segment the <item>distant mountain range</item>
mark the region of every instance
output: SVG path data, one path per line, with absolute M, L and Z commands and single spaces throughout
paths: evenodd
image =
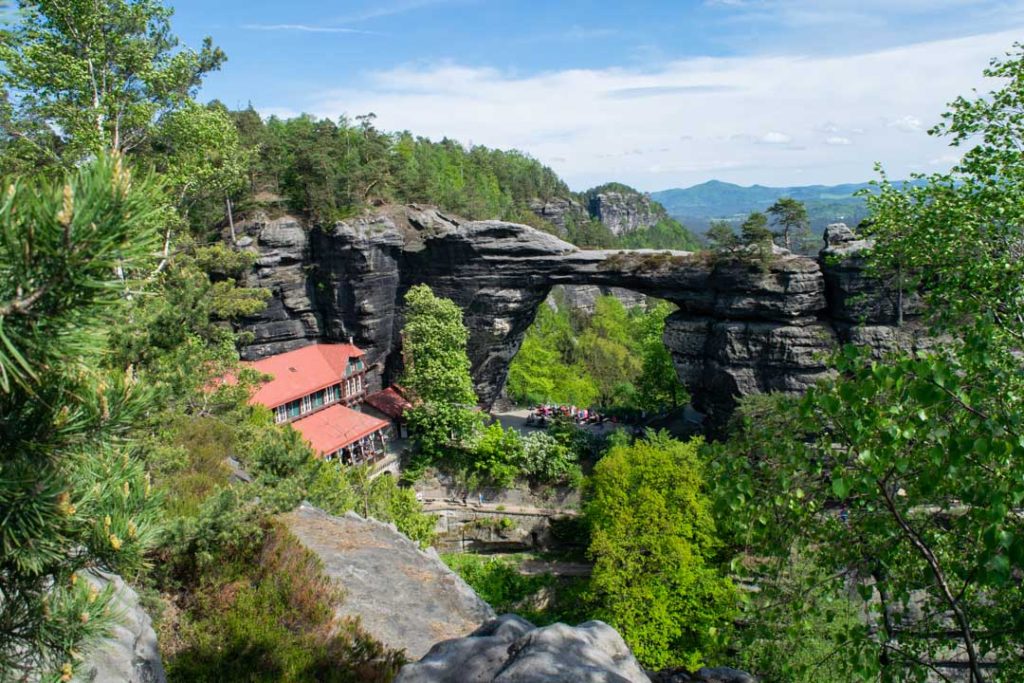
M 651 193 L 651 198 L 664 206 L 668 213 L 692 231 L 704 233 L 713 219 L 725 219 L 737 224 L 753 211 L 764 211 L 781 197 L 791 197 L 806 204 L 812 231 L 820 234 L 829 223 L 844 222 L 854 228 L 867 214 L 864 198 L 853 196 L 858 191 L 872 187 L 867 183 L 855 183 L 830 186 L 818 185 L 787 187 L 769 187 L 758 185 L 746 187 L 716 180 L 712 180 L 689 188 L 665 190 Z

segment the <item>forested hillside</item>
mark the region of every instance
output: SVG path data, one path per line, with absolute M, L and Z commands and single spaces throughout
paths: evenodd
M 237 126 L 240 145 L 252 159 L 246 184 L 237 188 L 232 197 L 236 213 L 267 204 L 307 217 L 312 223 L 329 223 L 382 203 L 428 203 L 470 219 L 502 219 L 536 226 L 584 247 L 637 247 L 695 249 L 700 245 L 692 235 L 656 205 L 661 217 L 657 225 L 618 237 L 608 227 L 584 213 L 570 219 L 562 229 L 535 214 L 529 206 L 555 199 L 585 201 L 601 187 L 576 196 L 550 168 L 519 151 L 491 149 L 480 145 L 467 147 L 449 138 L 436 142 L 406 131 L 390 133 L 375 128 L 373 114 L 335 121 L 307 116 L 284 120 L 273 116 L 264 121 L 254 109 L 228 112 L 216 102 L 207 108 L 226 112 Z M 202 219 L 207 225 L 224 213 L 220 203 L 212 201 Z M 613 184 L 638 197 L 643 195 L 628 187 Z
M 854 227 L 869 215 L 865 198 L 857 195 L 864 190 L 871 191 L 870 183 L 861 183 L 826 186 L 821 185 L 786 187 L 769 187 L 758 185 L 746 187 L 714 180 L 690 187 L 664 190 L 652 193 L 652 197 L 665 206 L 669 214 L 701 233 L 706 232 L 713 220 L 728 220 L 739 224 L 750 212 L 763 211 L 784 196 L 803 202 L 807 208 L 811 231 L 820 235 L 828 223 L 843 222 Z

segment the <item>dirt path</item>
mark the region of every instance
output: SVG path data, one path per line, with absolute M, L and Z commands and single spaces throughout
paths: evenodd
M 549 517 L 558 516 L 575 517 L 579 515 L 579 510 L 567 508 L 550 508 L 498 503 L 482 503 L 470 500 L 466 504 L 460 501 L 448 499 L 434 499 L 426 498 L 422 500 L 424 512 L 436 512 L 452 510 L 476 512 L 487 514 L 522 515 L 527 516 L 544 516 Z

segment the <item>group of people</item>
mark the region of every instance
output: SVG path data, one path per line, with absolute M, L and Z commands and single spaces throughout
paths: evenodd
M 580 408 L 573 406 L 543 404 L 532 409 L 527 418 L 527 425 L 542 427 L 546 427 L 549 421 L 558 417 L 571 420 L 580 425 L 587 424 L 596 424 L 601 422 L 606 418 L 592 408 Z

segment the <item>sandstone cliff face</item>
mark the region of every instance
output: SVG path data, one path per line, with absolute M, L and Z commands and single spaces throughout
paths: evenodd
M 568 225 L 573 224 L 578 225 L 590 221 L 590 216 L 585 206 L 572 198 L 555 197 L 546 201 L 535 199 L 529 203 L 528 208 L 536 215 L 552 224 L 556 229 L 558 235 L 565 238 L 568 234 Z
M 509 365 L 537 311 L 555 285 L 586 285 L 599 288 L 618 288 L 671 301 L 680 307 L 666 323 L 665 340 L 697 409 L 709 414 L 712 424 L 723 424 L 740 396 L 767 391 L 799 392 L 828 374 L 821 357 L 842 342 L 863 343 L 881 351 L 913 335 L 917 302 L 905 302 L 912 323 L 897 331 L 891 294 L 864 275 L 861 251 L 868 247 L 843 227 L 829 230 L 827 246 L 818 260 L 778 250 L 768 268 L 686 252 L 624 251 L 583 251 L 549 234 L 525 226 L 498 221 L 465 222 L 430 207 L 392 207 L 330 227 L 306 230 L 292 218 L 250 223 L 244 243 L 260 257 L 247 282 L 272 289 L 273 296 L 268 309 L 244 324 L 254 341 L 242 350 L 245 358 L 257 358 L 323 339 L 353 341 L 367 350 L 370 363 L 377 363 L 384 382 L 394 381 L 400 371 L 401 301 L 410 286 L 426 282 L 438 295 L 454 299 L 465 311 L 473 376 L 481 401 L 489 406 L 501 393 Z
M 595 194 L 589 198 L 588 207 L 590 215 L 604 224 L 617 236 L 652 226 L 666 216 L 665 210 L 658 204 L 653 202 L 646 194 L 609 191 Z

